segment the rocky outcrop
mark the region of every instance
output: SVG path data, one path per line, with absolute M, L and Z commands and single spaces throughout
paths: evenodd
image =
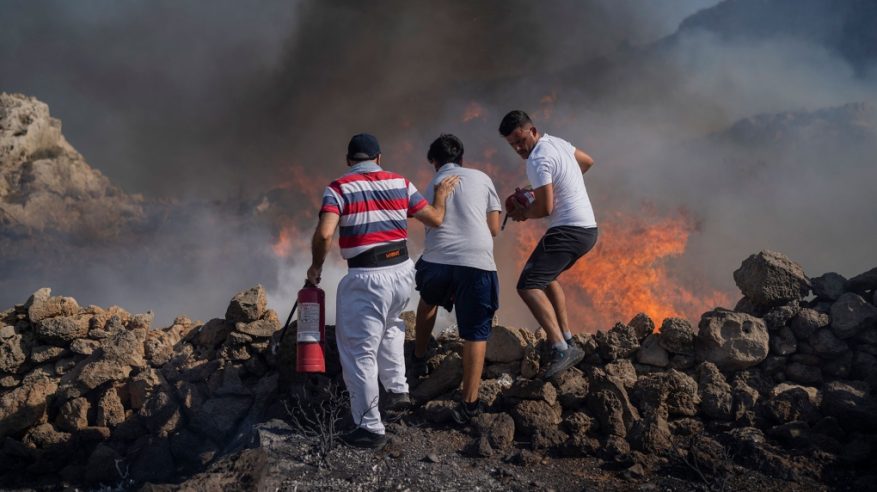
M 88 165 L 80 154 L 66 141 L 61 132 L 61 122 L 50 116 L 48 106 L 34 98 L 18 94 L 0 93 L 0 227 L 6 234 L 67 234 L 88 236 L 91 241 L 114 237 L 123 230 L 144 220 L 142 199 L 125 193 L 111 183 L 109 179 Z
M 763 251 L 746 259 L 738 270 L 734 271 L 734 279 L 744 296 L 756 306 L 763 307 L 769 307 L 784 304 L 790 301 L 801 299 L 810 289 L 810 282 L 801 267 L 780 253 L 769 251 Z
M 6 444 L 0 447 L 0 471 L 5 483 L 55 475 L 76 483 L 118 483 L 126 470 L 136 482 L 169 480 L 180 470 L 204 466 L 219 450 L 233 441 L 242 422 L 255 422 L 277 389 L 278 375 L 273 369 L 276 359 L 269 349 L 269 341 L 279 328 L 274 312 L 265 308 L 265 291 L 259 286 L 237 295 L 228 308 L 237 321 L 259 322 L 273 329 L 245 334 L 228 321 L 199 323 L 180 316 L 171 327 L 151 329 L 152 314 L 132 315 L 118 308 L 81 307 L 71 298 L 52 296 L 48 289 L 40 289 L 26 303 L 0 313 L 0 363 L 0 374 L 6 383 L 0 393 L 0 437 Z

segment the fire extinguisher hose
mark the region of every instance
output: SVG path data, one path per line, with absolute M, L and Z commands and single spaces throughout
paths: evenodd
M 285 336 L 294 315 L 297 309 L 298 305 L 298 296 L 296 296 L 296 300 L 280 333 L 279 336 L 272 345 L 271 350 L 272 355 L 276 354 L 279 346 Z M 305 287 L 312 285 L 310 281 L 306 280 L 304 286 Z

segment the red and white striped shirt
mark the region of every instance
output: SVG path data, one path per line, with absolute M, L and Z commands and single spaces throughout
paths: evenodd
M 382 170 L 374 161 L 365 161 L 352 166 L 350 172 L 331 183 L 324 192 L 320 213 L 334 213 L 340 215 L 340 235 L 339 242 L 342 257 L 347 260 L 375 247 L 407 239 L 407 218 L 412 216 L 427 205 L 426 200 L 408 180 L 399 174 Z

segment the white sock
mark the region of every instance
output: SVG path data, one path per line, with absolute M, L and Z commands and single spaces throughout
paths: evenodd
M 553 348 L 563 351 L 567 350 L 569 347 L 566 341 L 561 341 L 557 342 L 553 342 Z
M 565 341 L 569 342 L 572 338 L 573 336 L 571 332 L 569 331 L 564 331 L 562 334 Z

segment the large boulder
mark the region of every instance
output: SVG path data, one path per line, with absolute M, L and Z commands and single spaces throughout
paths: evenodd
M 694 354 L 694 331 L 689 321 L 685 319 L 676 317 L 664 319 L 658 335 L 658 341 L 661 347 L 671 353 L 678 354 L 690 355 Z
M 55 422 L 56 427 L 63 430 L 74 432 L 84 428 L 88 426 L 88 417 L 90 405 L 87 399 L 82 397 L 78 397 L 67 401 L 61 407 L 57 418 Z
M 838 273 L 830 272 L 818 277 L 812 278 L 811 281 L 813 293 L 819 298 L 833 301 L 838 299 L 847 289 L 847 279 Z
M 0 398 L 0 438 L 19 432 L 35 424 L 45 422 L 48 397 L 54 393 L 58 386 L 55 380 L 48 378 L 38 378 L 3 394 Z
M 637 380 L 637 372 L 632 362 L 628 359 L 619 359 L 607 364 L 603 368 L 607 375 L 614 377 L 621 381 L 626 389 L 629 390 L 634 386 Z
M 438 367 L 411 392 L 411 396 L 418 402 L 425 402 L 433 399 L 442 394 L 457 388 L 461 384 L 463 373 L 462 358 L 456 353 L 451 353 L 442 360 Z
M 123 404 L 118 394 L 118 390 L 114 387 L 110 387 L 105 390 L 98 400 L 95 419 L 96 426 L 108 427 L 112 428 L 120 424 L 124 421 L 126 416 Z
M 709 362 L 703 362 L 698 368 L 698 380 L 699 392 L 701 400 L 701 409 L 704 415 L 714 419 L 729 420 L 733 417 L 732 411 L 733 401 L 732 391 L 725 378 L 715 365 Z
M 25 362 L 30 352 L 30 348 L 25 338 L 19 334 L 15 334 L 8 338 L 0 340 L 0 371 L 8 373 L 16 373 L 22 366 Z
M 641 413 L 646 414 L 656 411 L 660 408 L 666 406 L 669 415 L 676 416 L 693 416 L 697 414 L 700 401 L 697 384 L 690 376 L 674 369 L 664 372 L 658 372 L 640 376 L 629 395 Z
M 100 386 L 109 381 L 121 381 L 127 378 L 132 371 L 131 367 L 117 361 L 104 359 L 93 355 L 84 361 L 79 369 L 76 381 L 86 389 L 91 390 Z
M 512 448 L 514 444 L 515 424 L 513 417 L 506 413 L 495 413 L 493 414 L 485 413 L 476 418 L 475 424 L 479 437 L 487 439 L 487 442 L 492 449 L 499 450 L 508 450 Z
M 775 424 L 784 424 L 788 422 L 801 421 L 814 423 L 822 417 L 818 407 L 821 396 L 815 388 L 803 386 L 784 384 L 776 387 L 759 405 L 759 411 L 764 418 Z
M 640 418 L 639 413 L 630 400 L 624 384 L 621 380 L 596 367 L 587 367 L 586 376 L 589 382 L 589 392 L 585 402 L 591 414 L 599 421 L 601 430 L 606 434 L 624 437 L 630 429 L 634 422 Z
M 786 326 L 788 322 L 800 312 L 801 308 L 799 301 L 792 301 L 787 304 L 771 308 L 762 316 L 768 329 L 772 331 Z
M 870 393 L 870 389 L 866 383 L 852 381 L 850 382 L 832 381 L 824 385 L 823 390 L 822 403 L 820 409 L 824 415 L 836 417 L 843 427 L 849 431 L 874 431 L 877 427 L 877 403 Z
M 561 421 L 561 409 L 559 405 L 552 405 L 543 400 L 522 400 L 513 406 L 510 413 L 514 421 L 516 430 L 526 436 L 532 436 L 537 433 L 548 434 L 557 429 Z
M 672 447 L 671 434 L 667 420 L 666 411 L 660 412 L 654 412 L 635 422 L 630 431 L 627 439 L 634 448 L 645 453 L 660 453 L 666 451 Z
M 50 297 L 51 289 L 47 288 L 43 288 L 35 292 L 28 300 L 26 304 L 28 311 L 28 317 L 31 322 L 35 323 L 44 319 L 61 316 L 72 316 L 80 312 L 80 307 L 74 298 L 58 296 Z
M 769 336 L 766 326 L 761 319 L 745 314 L 719 308 L 712 311 L 704 313 L 699 324 L 699 331 L 695 340 L 696 355 L 699 360 L 713 362 L 721 371 L 729 371 L 745 369 L 758 364 L 767 357 L 769 349 Z
M 270 338 L 274 333 L 276 331 L 280 329 L 280 325 L 276 315 L 273 315 L 248 323 L 239 322 L 235 324 L 235 329 L 239 332 L 257 338 Z
M 663 368 L 668 366 L 670 361 L 668 352 L 660 345 L 658 335 L 656 334 L 649 334 L 643 341 L 641 346 L 637 354 L 637 362 L 639 363 Z
M 264 289 L 260 284 L 254 287 L 235 295 L 230 302 L 226 312 L 225 319 L 233 323 L 249 323 L 257 320 L 263 316 L 267 306 L 267 295 Z
M 540 380 L 531 380 L 519 378 L 503 393 L 503 398 L 508 401 L 514 403 L 521 400 L 543 400 L 552 405 L 556 404 L 558 395 L 556 388 L 551 383 Z
M 818 329 L 826 327 L 830 325 L 831 321 L 830 317 L 826 314 L 810 308 L 803 308 L 791 321 L 790 327 L 798 340 L 806 340 L 815 333 Z
M 847 289 L 854 292 L 861 293 L 865 292 L 867 290 L 873 290 L 877 289 L 877 266 L 865 272 L 850 278 L 847 283 Z
M 810 281 L 800 266 L 781 253 L 765 250 L 744 260 L 740 268 L 733 273 L 734 279 L 743 294 L 756 306 L 775 306 L 794 300 L 799 300 L 808 294 L 810 289 Z
M 487 362 L 497 363 L 518 361 L 523 358 L 528 344 L 532 343 L 533 337 L 527 330 L 520 328 L 497 325 L 491 331 L 487 344 L 485 358 Z
M 863 330 L 874 326 L 877 322 L 877 307 L 869 303 L 857 294 L 851 293 L 844 293 L 831 307 L 831 329 L 838 338 L 843 339 L 851 338 Z
M 146 329 L 130 329 L 120 328 L 112 331 L 109 337 L 101 340 L 101 351 L 99 355 L 105 360 L 117 362 L 126 365 L 137 368 L 141 368 L 146 367 L 145 354 L 145 347 L 144 343 L 148 333 Z
M 58 317 L 46 318 L 36 322 L 35 328 L 35 332 L 38 338 L 48 343 L 59 345 L 66 345 L 76 338 L 87 337 L 89 329 L 89 322 L 85 319 L 78 319 L 72 316 L 60 316 Z
M 655 331 L 655 324 L 651 318 L 645 313 L 637 313 L 627 324 L 634 329 L 640 342 Z
M 577 368 L 573 367 L 554 376 L 552 380 L 557 389 L 557 399 L 565 409 L 580 409 L 584 404 L 588 391 L 589 385 L 581 370 Z
M 594 336 L 597 343 L 597 350 L 600 356 L 603 360 L 608 362 L 621 358 L 626 358 L 630 357 L 636 353 L 640 346 L 638 335 L 636 329 L 622 323 L 616 323 L 610 331 L 603 332 L 599 332 Z

